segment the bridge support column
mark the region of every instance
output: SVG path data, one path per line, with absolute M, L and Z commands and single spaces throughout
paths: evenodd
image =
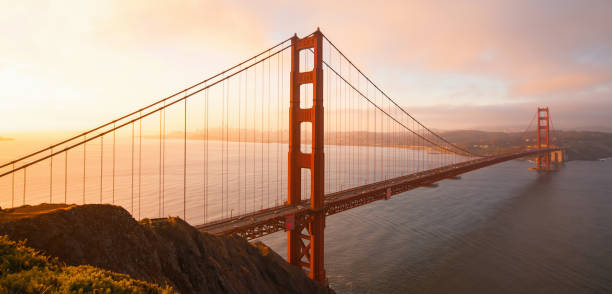
M 537 141 L 537 149 L 549 148 L 549 111 L 548 107 L 542 108 L 538 107 L 538 112 Z M 550 153 L 546 153 L 546 155 L 538 155 L 536 159 L 537 166 L 537 170 L 543 170 L 542 164 L 545 164 L 546 166 L 545 170 L 550 170 Z
M 323 70 L 322 66 L 323 40 L 321 33 L 318 29 L 313 35 L 300 39 L 296 36 L 292 37 L 291 56 L 289 130 L 288 179 L 288 205 L 298 205 L 301 201 L 301 175 L 302 169 L 309 169 L 311 178 L 311 191 L 310 207 L 308 217 L 295 217 L 295 227 L 288 231 L 288 261 L 307 270 L 310 278 L 326 284 L 327 282 L 324 267 L 324 234 L 325 222 L 324 199 L 324 119 L 323 96 Z M 310 122 L 312 127 L 312 148 L 311 153 L 301 153 L 301 145 L 300 130 L 303 122 Z M 312 71 L 300 72 L 299 53 L 306 49 L 314 50 L 314 65 Z M 311 108 L 302 109 L 300 105 L 300 87 L 305 84 L 312 84 L 313 92 L 313 104 Z

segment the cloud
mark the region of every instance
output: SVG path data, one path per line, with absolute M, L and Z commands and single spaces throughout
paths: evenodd
M 562 91 L 578 91 L 612 80 L 612 62 L 602 63 L 597 60 L 612 60 L 612 19 L 609 15 L 612 5 L 609 1 L 523 1 L 516 1 L 392 1 L 386 1 L 384 5 L 373 5 L 369 2 L 349 1 L 315 1 L 310 7 L 302 9 L 305 19 L 311 23 L 321 25 L 325 32 L 351 57 L 370 69 L 383 66 L 402 66 L 413 71 L 455 73 L 485 76 L 502 80 L 510 86 L 508 95 L 512 98 L 537 98 Z M 583 58 L 594 52 L 599 52 L 595 58 Z
M 560 127 L 568 129 L 593 127 L 603 129 L 612 124 L 612 115 L 605 109 L 612 109 L 612 21 L 608 14 L 612 9 L 612 2 L 603 0 L 583 2 L 564 0 L 527 1 L 385 1 L 383 6 L 364 1 L 316 1 L 299 4 L 299 8 L 289 8 L 296 3 L 280 1 L 260 9 L 271 11 L 265 21 L 271 26 L 279 25 L 274 20 L 288 14 L 298 32 L 308 32 L 317 26 L 378 84 L 412 113 L 434 127 L 449 129 L 455 126 L 464 128 L 519 128 L 524 122 L 520 117 L 532 115 L 538 105 L 549 105 L 554 113 Z
M 547 94 L 557 94 L 560 92 L 577 91 L 590 88 L 590 87 L 601 84 L 610 80 L 610 76 L 593 73 L 581 73 L 577 72 L 575 73 L 559 74 L 547 77 L 541 77 L 538 79 L 518 83 L 513 89 L 513 93 L 520 96 Z

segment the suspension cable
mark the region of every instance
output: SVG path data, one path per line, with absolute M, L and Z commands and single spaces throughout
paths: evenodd
M 166 104 L 165 105 L 151 111 L 128 121 L 96 135 L 88 138 L 82 142 L 79 142 L 64 148 L 49 155 L 40 158 L 36 160 L 23 165 L 6 172 L 0 174 L 0 178 L 11 173 L 42 161 L 50 157 L 81 145 L 85 142 L 88 142 L 98 138 L 104 135 L 115 131 L 138 120 L 149 116 L 159 111 L 167 108 L 186 99 L 222 82 L 250 68 L 291 47 L 291 44 L 276 51 L 269 56 L 250 65 L 219 80 L 195 91 L 183 97 Z
M 71 141 L 108 126 L 133 115 L 143 111 L 168 100 L 188 91 L 239 67 L 274 49 L 291 40 L 291 37 L 265 50 L 252 57 L 245 60 L 229 68 L 206 79 L 201 81 L 171 95 L 123 116 L 104 124 L 79 134 L 43 149 L 37 151 L 21 157 L 12 161 L 0 165 L 0 169 L 36 155 L 48 150 Z M 284 50 L 292 45 L 290 45 L 280 50 Z
M 357 89 L 335 70 L 325 63 L 326 66 L 333 72 L 342 80 L 362 97 L 367 100 L 371 104 L 378 109 L 384 114 L 397 123 L 407 130 L 408 130 L 416 135 L 421 137 L 424 140 L 432 144 L 437 145 L 428 139 L 416 133 L 405 125 L 399 121 L 395 118 L 391 116 L 388 112 L 384 110 L 379 106 L 367 97 Z M 452 153 L 454 151 L 452 151 L 445 148 L 444 149 Z M 419 125 L 425 129 L 426 129 L 423 125 L 419 124 Z M 418 121 L 413 118 L 413 120 L 417 122 L 418 124 Z M 468 152 L 468 154 L 473 154 Z
M 389 100 L 396 106 L 404 113 L 414 120 L 420 125 L 430 132 L 435 136 L 454 147 L 470 155 L 479 157 L 479 155 L 473 153 L 463 149 L 449 142 L 445 139 L 429 129 L 407 112 L 392 99 L 383 91 L 372 81 L 356 66 L 352 62 L 352 61 L 345 56 L 334 43 L 329 40 L 323 33 L 323 38 L 328 41 L 330 45 L 340 53 L 351 65 L 379 91 Z

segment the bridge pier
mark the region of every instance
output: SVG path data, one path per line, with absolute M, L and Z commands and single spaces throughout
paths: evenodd
M 322 66 L 323 44 L 322 33 L 318 30 L 310 36 L 301 39 L 295 35 L 291 40 L 290 106 L 289 113 L 288 195 L 288 205 L 298 205 L 301 201 L 301 175 L 302 169 L 309 169 L 311 178 L 310 198 L 310 212 L 308 217 L 295 218 L 295 225 L 288 232 L 288 260 L 291 264 L 299 266 L 305 269 L 311 279 L 327 284 L 324 266 L 324 234 L 325 222 L 324 199 L 324 120 L 323 97 L 323 70 Z M 301 132 L 302 122 L 310 122 L 312 129 L 312 146 L 311 153 L 301 153 Z M 299 52 L 308 49 L 314 50 L 314 63 L 312 71 L 300 72 Z M 305 84 L 313 84 L 313 103 L 311 108 L 302 109 L 300 105 L 300 87 Z

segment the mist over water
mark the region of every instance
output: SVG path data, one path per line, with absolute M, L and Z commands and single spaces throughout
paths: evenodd
M 612 293 L 612 180 L 612 160 L 603 162 L 569 162 L 559 172 L 539 173 L 527 170 L 533 165 L 523 161 L 512 161 L 465 174 L 460 181 L 446 180 L 441 182 L 438 188 L 421 188 L 398 195 L 387 201 L 380 201 L 335 215 L 327 218 L 325 256 L 326 270 L 331 287 L 341 293 Z M 286 236 L 281 232 L 261 239 L 280 254 L 286 256 Z

